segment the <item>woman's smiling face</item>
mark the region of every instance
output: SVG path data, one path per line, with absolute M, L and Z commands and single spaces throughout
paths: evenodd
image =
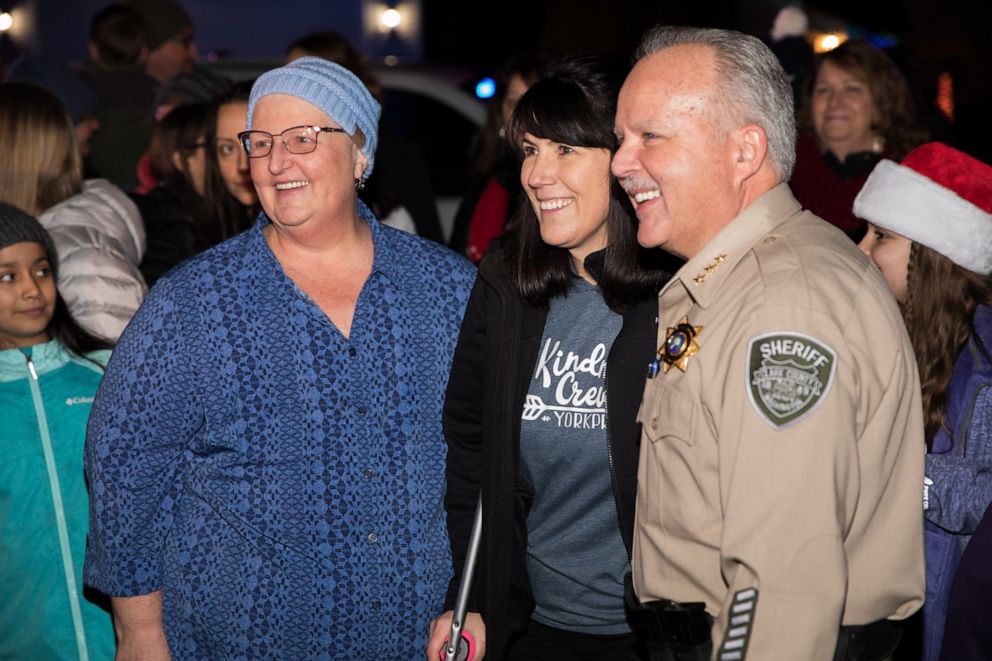
M 271 151 L 267 156 L 250 159 L 251 175 L 266 214 L 274 222 L 287 228 L 332 219 L 343 211 L 354 209 L 356 202 L 355 180 L 361 177 L 367 165 L 366 157 L 348 134 L 337 132 L 320 132 L 314 151 L 303 154 L 289 153 L 278 136 L 274 139 Z M 308 102 L 290 95 L 274 94 L 261 98 L 254 108 L 252 129 L 267 132 L 275 136 L 289 128 L 307 125 L 322 127 L 338 127 L 327 114 Z
M 542 240 L 547 244 L 569 250 L 578 269 L 588 254 L 605 247 L 607 240 L 606 219 L 609 211 L 611 178 L 610 169 L 611 152 L 607 149 L 571 146 L 525 133 L 521 142 L 522 161 L 520 179 L 539 222 Z

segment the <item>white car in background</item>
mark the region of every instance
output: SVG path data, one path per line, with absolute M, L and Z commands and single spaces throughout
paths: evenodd
M 457 83 L 470 80 L 463 72 L 456 70 L 435 70 L 407 67 L 376 67 L 372 70 L 383 88 L 383 111 L 381 121 L 392 133 L 397 134 L 418 147 L 424 156 L 445 238 L 450 239 L 455 215 L 472 168 L 469 150 L 472 138 L 485 122 L 485 106 L 477 98 L 460 88 Z M 265 60 L 224 60 L 202 63 L 206 68 L 236 80 L 253 78 L 270 69 L 279 66 L 282 62 Z

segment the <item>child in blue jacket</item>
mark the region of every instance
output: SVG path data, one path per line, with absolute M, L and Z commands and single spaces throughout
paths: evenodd
M 926 599 L 923 611 L 923 661 L 936 661 L 940 655 L 950 587 L 963 552 L 992 500 L 992 278 L 992 167 L 941 143 L 927 143 L 910 152 L 900 165 L 885 159 L 878 164 L 855 201 L 854 213 L 872 223 L 861 247 L 881 270 L 902 308 L 919 367 L 928 449 L 923 492 L 926 562 Z
M 0 448 L 4 457 L 0 464 L 0 659 L 53 659 L 110 660 L 116 651 L 110 612 L 93 601 L 100 596 L 84 592 L 82 581 L 83 556 L 88 524 L 88 509 L 83 467 L 83 451 L 86 422 L 109 353 L 105 344 L 84 331 L 74 322 L 56 289 L 57 256 L 51 239 L 37 220 L 12 206 L 0 203 Z

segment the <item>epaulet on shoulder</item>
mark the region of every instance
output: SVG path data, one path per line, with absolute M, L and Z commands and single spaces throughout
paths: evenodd
M 752 249 L 763 276 L 775 273 L 796 271 L 801 270 L 802 264 L 795 247 L 788 237 L 773 233 L 762 238 Z
M 806 275 L 799 255 L 789 237 L 773 233 L 763 238 L 754 246 L 753 251 L 761 276 L 764 287 L 771 301 L 785 300 L 785 291 L 793 292 L 797 291 L 797 286 L 805 284 Z

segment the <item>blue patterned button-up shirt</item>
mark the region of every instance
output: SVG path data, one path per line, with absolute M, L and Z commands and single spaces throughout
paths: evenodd
M 374 267 L 359 296 L 349 339 L 345 339 L 316 304 L 287 277 L 264 240 L 264 215 L 253 229 L 181 265 L 157 284 L 118 343 L 93 407 L 86 447 L 86 465 L 91 487 L 91 527 L 86 560 L 86 583 L 111 595 L 128 596 L 163 590 L 165 630 L 174 659 L 410 659 L 423 657 L 430 619 L 439 613 L 452 570 L 442 502 L 445 446 L 441 426 L 441 409 L 453 351 L 475 271 L 467 261 L 433 243 L 385 227 L 368 217 L 374 244 Z

